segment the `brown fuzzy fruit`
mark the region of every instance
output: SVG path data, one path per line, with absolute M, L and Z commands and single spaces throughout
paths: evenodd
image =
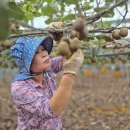
M 72 39 L 76 37 L 78 37 L 78 32 L 75 30 L 71 30 L 70 35 L 71 40 Z
M 85 27 L 85 22 L 83 18 L 78 18 L 78 20 L 77 18 L 73 24 L 73 29 L 79 32 L 83 30 Z
M 120 31 L 120 36 L 122 37 L 126 37 L 128 34 L 128 29 L 124 27 L 125 28 L 121 28 Z
M 68 43 L 69 46 L 70 42 L 69 38 L 65 37 L 63 37 L 62 36 L 61 41 L 64 41 Z
M 91 57 L 91 62 L 94 63 L 98 60 L 97 59 L 96 57 Z
M 111 35 L 104 35 L 104 37 L 105 41 L 109 42 L 113 41 L 113 39 Z
M 70 40 L 70 46 L 71 52 L 74 52 L 78 50 L 79 47 L 80 49 L 80 42 L 78 38 L 76 37 Z
M 88 38 L 88 32 L 87 28 L 85 28 L 80 32 L 79 32 L 78 36 L 79 40 L 84 40 Z
M 61 33 L 57 32 L 52 32 L 51 35 L 52 33 L 53 40 L 57 41 L 57 44 L 59 40 L 60 41 L 63 36 L 63 35 L 62 31 Z
M 117 40 L 119 40 L 121 38 L 120 34 L 120 30 L 119 29 L 115 29 L 112 33 L 112 37 Z
M 60 41 L 59 45 L 58 46 L 58 54 L 64 56 L 68 59 L 72 54 L 70 49 L 68 43 L 64 41 Z
M 4 43 L 4 47 L 8 48 L 9 47 L 11 46 L 11 41 L 9 40 L 5 40 Z

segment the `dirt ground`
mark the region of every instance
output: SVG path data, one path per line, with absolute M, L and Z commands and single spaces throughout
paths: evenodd
M 124 77 L 116 78 L 114 78 L 109 75 L 100 75 L 93 77 L 88 77 L 81 75 L 79 75 L 76 79 L 74 83 L 74 84 L 71 97 L 67 106 L 62 116 L 63 126 L 62 130 L 130 130 L 130 88 L 128 84 L 128 78 Z M 16 124 L 16 114 L 13 107 L 10 96 L 9 91 L 8 85 L 10 81 L 11 78 L 7 80 L 7 78 L 3 79 L 2 77 L 0 80 L 0 130 L 15 130 Z

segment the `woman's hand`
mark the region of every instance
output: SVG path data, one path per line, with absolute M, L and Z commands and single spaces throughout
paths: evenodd
M 63 36 L 63 32 L 59 32 L 55 30 L 58 30 L 63 29 L 63 23 L 61 22 L 51 22 L 53 23 L 49 24 L 48 28 L 51 30 L 49 32 L 51 33 L 52 37 L 56 42 L 57 40 L 57 44 Z
M 63 29 L 63 22 L 53 22 L 49 24 L 48 28 L 54 30 L 59 29 Z
M 63 66 L 65 67 L 63 67 L 64 69 L 64 73 L 63 71 L 64 74 L 68 73 L 77 75 L 77 73 L 79 70 L 84 60 L 84 55 L 81 49 L 78 49 L 77 51 L 73 53 L 71 57 L 65 62 Z

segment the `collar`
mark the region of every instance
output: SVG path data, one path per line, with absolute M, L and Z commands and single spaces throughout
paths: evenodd
M 34 83 L 34 87 L 38 88 L 37 87 L 45 88 L 45 85 L 42 85 L 36 82 L 32 79 L 31 78 L 28 80 L 26 80 L 32 83 L 33 85 Z M 44 78 L 43 77 L 43 79 L 44 79 Z

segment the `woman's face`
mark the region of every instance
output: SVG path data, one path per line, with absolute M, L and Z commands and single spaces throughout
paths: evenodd
M 47 51 L 43 49 L 45 48 L 41 45 L 42 46 L 38 46 L 40 47 L 38 48 L 34 57 L 32 61 L 31 67 L 31 71 L 35 73 L 36 72 L 42 72 L 50 67 L 51 63 L 50 62 L 50 58 Z

